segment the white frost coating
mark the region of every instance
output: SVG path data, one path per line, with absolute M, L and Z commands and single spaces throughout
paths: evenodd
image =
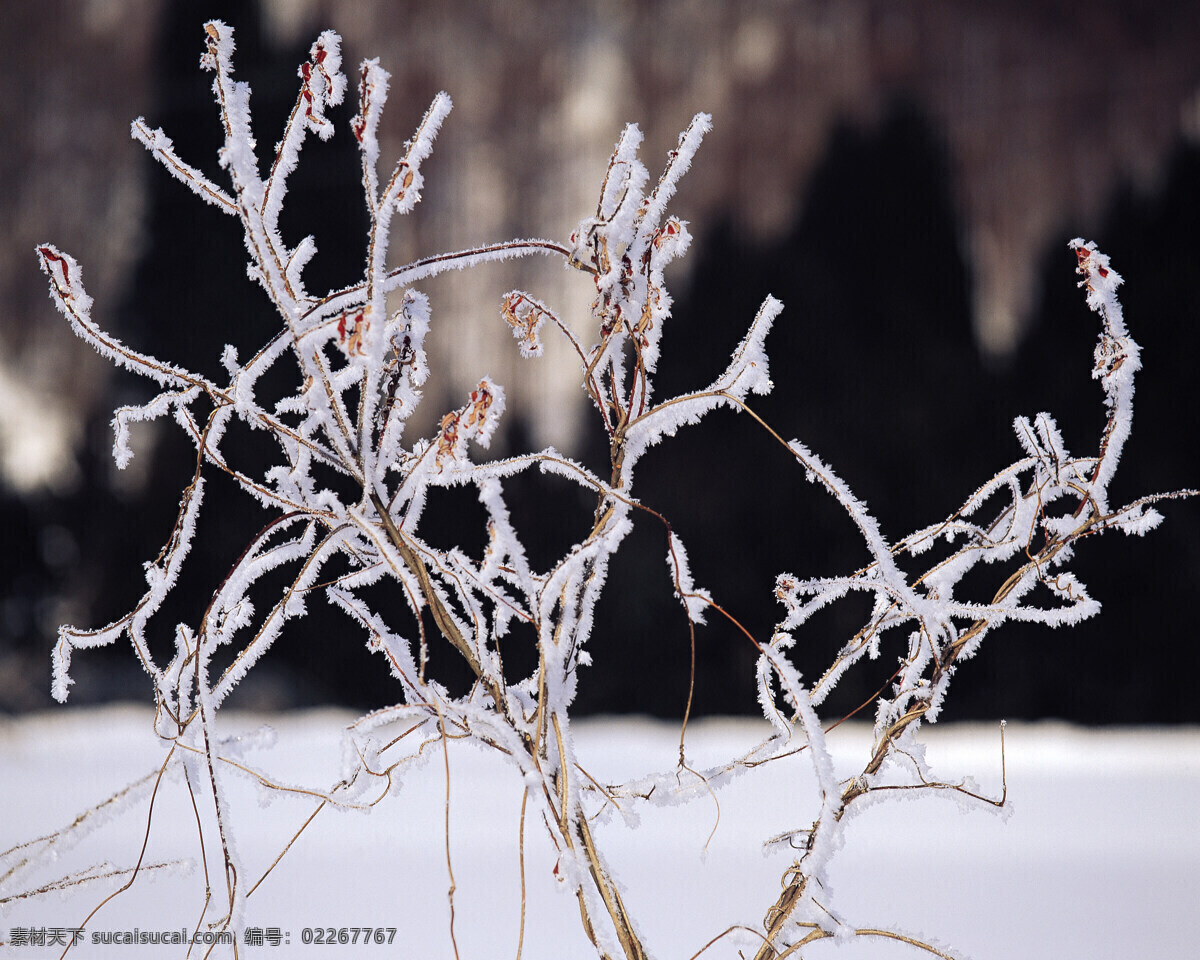
M 488 511 L 490 540 L 481 574 L 485 580 L 510 574 L 511 581 L 520 588 L 527 602 L 532 602 L 537 592 L 534 574 L 529 567 L 524 548 L 512 523 L 499 477 L 492 476 L 479 479 L 477 483 L 480 501 Z
M 285 272 L 285 276 L 295 298 L 300 301 L 306 301 L 310 299 L 305 291 L 302 275 L 303 270 L 317 250 L 315 239 L 312 235 L 308 235 L 294 248 L 288 261 Z
M 777 704 L 771 681 L 788 675 L 783 652 L 795 641 L 791 633 L 821 607 L 851 591 L 875 592 L 876 601 L 868 623 L 843 649 L 806 699 L 819 704 L 849 667 L 865 655 L 877 656 L 881 633 L 904 623 L 909 625 L 908 650 L 889 692 L 879 700 L 874 734 L 883 770 L 900 750 L 917 764 L 911 786 L 921 789 L 932 780 L 911 740 L 922 720 L 936 721 L 957 666 L 978 652 L 981 641 L 993 628 L 1013 619 L 1053 626 L 1072 625 L 1099 612 L 1100 605 L 1068 568 L 1077 540 L 1109 527 L 1139 535 L 1159 524 L 1161 517 L 1150 505 L 1159 497 L 1146 497 L 1116 511 L 1107 506 L 1107 489 L 1131 424 L 1134 373 L 1140 366 L 1138 347 L 1128 334 L 1115 293 L 1120 279 L 1092 243 L 1073 242 L 1089 304 L 1105 321 L 1095 355 L 1094 376 L 1102 381 L 1109 417 L 1097 457 L 1072 457 L 1056 423 L 1049 413 L 1013 421 L 1017 438 L 1026 455 L 982 485 L 953 516 L 889 545 L 865 505 L 856 500 L 842 480 L 798 441 L 790 446 L 812 482 L 820 481 L 852 516 L 871 553 L 872 563 L 851 576 L 801 580 L 785 573 L 777 580 L 776 593 L 787 613 L 759 662 L 759 686 L 764 715 L 783 732 L 789 720 Z M 984 603 L 955 597 L 964 577 L 979 564 L 1017 563 L 1016 571 L 999 577 L 1000 589 Z M 944 555 L 924 572 L 911 580 L 894 561 L 901 553 L 917 554 L 933 551 L 944 543 Z M 809 867 L 809 859 L 831 829 L 821 826 L 800 866 L 804 876 L 818 877 L 821 855 Z M 866 798 L 878 780 L 870 776 L 847 790 L 852 799 Z M 996 501 L 1001 501 L 990 518 L 970 520 Z M 1048 605 L 1035 602 L 1041 585 L 1053 600 Z M 798 920 L 805 917 L 803 906 L 791 908 Z M 970 800 L 964 793 L 950 789 L 962 803 Z
M 184 389 L 192 385 L 213 386 L 205 378 L 184 369 L 130 349 L 119 340 L 97 327 L 90 316 L 93 300 L 84 290 L 81 268 L 74 258 L 50 244 L 41 244 L 36 249 L 42 270 L 49 277 L 51 297 L 59 311 L 67 318 L 77 336 L 89 343 L 104 357 L 119 366 L 152 379 L 163 385 Z
M 359 598 L 347 590 L 335 587 L 326 592 L 329 602 L 335 604 L 360 623 L 369 634 L 367 645 L 369 651 L 383 653 L 388 662 L 390 674 L 403 684 L 406 699 L 412 702 L 419 702 L 422 685 L 418 682 L 419 670 L 408 641 L 392 632 L 380 616 L 374 612 Z
M 772 296 L 768 296 L 761 307 L 748 333 L 733 354 L 732 362 L 723 375 L 708 389 L 727 393 L 744 402 L 748 393 L 766 395 L 774 388 L 769 376 L 769 365 L 765 347 L 765 339 L 772 325 L 783 309 L 783 303 Z
M 381 201 L 395 203 L 398 212 L 407 214 L 419 201 L 423 179 L 419 172 L 419 167 L 432 151 L 434 141 L 443 123 L 453 106 L 451 98 L 444 92 L 440 92 L 435 97 L 410 144 L 406 157 L 398 165 L 394 173 L 392 182 Z
M 688 128 L 680 134 L 678 145 L 672 154 L 668 168 L 646 202 L 646 218 L 651 222 L 657 224 L 665 214 L 666 205 L 674 196 L 680 179 L 687 172 L 704 137 L 712 128 L 712 116 L 706 113 L 697 113 Z
M 774 321 L 782 311 L 784 305 L 774 297 L 767 296 L 745 337 L 733 353 L 730 364 L 722 374 L 703 391 L 681 395 L 661 403 L 633 421 L 627 432 L 628 443 L 626 456 L 631 466 L 648 448 L 677 433 L 682 426 L 699 423 L 706 414 L 721 406 L 729 406 L 740 411 L 748 393 L 768 394 L 774 386 L 769 376 L 769 365 L 765 349 L 765 340 Z
M 692 621 L 701 624 L 705 623 L 705 611 L 713 600 L 709 591 L 695 587 L 688 564 L 687 552 L 682 542 L 672 530 L 669 539 L 669 547 L 667 557 L 667 564 L 671 572 L 676 597 L 680 600 Z
M 168 414 L 173 410 L 183 409 L 199 395 L 200 388 L 196 386 L 179 393 L 166 392 L 158 395 L 146 404 L 117 408 L 112 423 L 114 434 L 113 457 L 118 469 L 125 469 L 134 456 L 133 452 L 129 445 L 129 425 L 134 422 L 149 422 Z
M 170 415 L 196 448 L 195 483 L 185 488 L 174 530 L 157 561 L 146 565 L 147 591 L 129 615 L 97 631 L 62 628 L 54 653 L 54 695 L 66 699 L 72 652 L 127 636 L 153 681 L 159 737 L 178 753 L 170 766 L 195 790 L 223 850 L 234 926 L 242 913 L 250 875 L 238 861 L 227 775 L 251 776 L 264 794 L 297 789 L 341 809 L 369 809 L 440 751 L 443 737 L 470 741 L 510 760 L 526 791 L 527 823 L 544 826 L 559 855 L 555 875 L 578 896 L 602 954 L 643 955 L 637 926 L 587 826 L 617 810 L 632 825 L 642 803 L 666 806 L 700 799 L 771 760 L 806 752 L 820 793 L 819 810 L 783 835 L 798 855 L 784 879 L 786 908 L 768 933 L 781 948 L 817 929 L 847 939 L 854 927 L 828 885 L 827 867 L 843 841 L 843 815 L 890 795 L 882 787 L 956 791 L 934 781 L 916 737 L 921 723 L 936 720 L 954 675 L 993 629 L 1011 620 L 1068 626 L 1100 610 L 1071 568 L 1075 543 L 1111 527 L 1140 536 L 1161 521 L 1153 495 L 1111 510 L 1107 490 L 1130 428 L 1138 346 L 1129 336 L 1115 295 L 1120 279 L 1093 244 L 1072 242 L 1090 305 L 1104 320 L 1092 371 L 1103 385 L 1109 421 L 1093 456 L 1073 457 L 1049 413 L 1014 420 L 1021 458 L 982 483 L 952 515 L 892 542 L 845 481 L 798 440 L 785 445 L 808 480 L 822 485 L 846 513 L 866 549 L 861 568 L 825 576 L 779 575 L 773 590 L 785 613 L 768 639 L 753 637 L 760 705 L 774 732 L 751 750 L 696 771 L 681 740 L 677 765 L 620 785 L 593 781 L 574 741 L 571 712 L 584 665 L 607 658 L 606 638 L 591 639 L 612 560 L 637 520 L 666 528 L 668 579 L 691 622 L 700 624 L 716 601 L 694 584 L 687 553 L 658 504 L 642 507 L 634 472 L 646 449 L 721 406 L 750 413 L 749 396 L 772 390 L 765 340 L 783 305 L 768 295 L 724 371 L 705 388 L 660 399 L 653 392 L 664 328 L 674 321 L 664 269 L 690 247 L 688 223 L 667 209 L 712 120 L 698 113 L 680 138 L 655 186 L 638 154 L 643 138 L 637 125 L 626 125 L 609 159 L 595 208 L 565 245 L 546 240 L 509 240 L 387 268 L 393 218 L 414 209 L 424 185 L 421 169 L 452 103 L 439 93 L 386 179 L 379 176 L 379 127 L 390 78 L 374 59 L 359 69 L 359 111 L 349 124 L 361 152 L 363 194 L 370 221 L 363 278 L 339 290 L 307 292 L 303 275 L 317 248 L 311 235 L 288 247 L 277 227 L 307 135 L 332 136 L 327 108 L 342 101 L 346 86 L 337 34 L 322 32 L 299 70 L 299 91 L 264 179 L 260 174 L 247 85 L 233 80 L 233 30 L 216 20 L 206 26 L 206 54 L 225 139 L 218 158 L 231 183 L 220 188 L 180 158 L 167 135 L 137 120 L 132 133 L 188 189 L 241 220 L 250 276 L 279 313 L 273 334 L 245 362 L 231 345 L 220 354 L 225 384 L 132 350 L 94 325 L 78 263 L 49 244 L 36 248 L 56 306 L 101 354 L 161 385 L 151 401 L 116 411 L 114 454 L 119 466 L 129 461 L 129 424 Z M 431 302 L 409 285 L 423 277 L 535 253 L 560 256 L 594 292 L 587 343 L 570 331 L 589 318 L 558 318 L 544 302 L 519 289 L 503 295 L 501 313 L 526 357 L 544 354 L 543 338 L 557 330 L 580 360 L 580 378 L 610 455 L 607 463 L 591 469 L 548 448 L 487 459 L 505 404 L 504 390 L 481 371 L 461 406 L 423 418 L 425 437 L 405 433 L 424 396 L 441 391 L 426 351 Z M 318 593 L 346 617 L 396 681 L 394 699 L 348 726 L 340 777 L 331 789 L 273 783 L 229 764 L 248 747 L 219 735 L 217 713 L 230 693 Z M 161 667 L 152 654 L 153 620 L 176 582 L 195 532 L 205 480 L 214 471 L 227 474 L 269 512 L 191 620 L 175 624 L 170 662 Z M 837 774 L 817 706 L 860 660 L 900 660 L 877 699 L 873 748 L 848 779 Z M 583 496 L 579 520 L 564 525 L 560 556 L 531 563 L 507 497 L 530 470 Z M 814 683 L 806 686 L 793 658 L 814 613 L 850 594 L 866 594 L 871 611 Z M 471 549 L 445 542 L 423 517 L 433 489 L 472 487 L 486 515 Z M 235 421 L 262 445 L 253 467 L 227 460 L 226 436 Z M 438 679 L 447 662 L 458 657 L 472 673 L 471 683 Z M 906 570 L 917 555 L 925 570 Z
M 113 642 L 125 631 L 129 631 L 136 650 L 143 664 L 157 683 L 159 672 L 140 638 L 142 626 L 158 609 L 177 580 L 182 565 L 190 549 L 203 496 L 204 480 L 200 478 L 185 489 L 179 517 L 174 531 L 160 563 L 147 563 L 145 567 L 146 580 L 149 588 L 131 614 L 99 630 L 85 631 L 69 626 L 61 626 L 53 655 L 53 676 L 52 695 L 60 702 L 66 701 L 72 681 L 69 675 L 72 649 L 103 646 Z
M 200 171 L 185 163 L 175 154 L 172 140 L 159 128 L 150 131 L 144 118 L 140 117 L 131 124 L 131 136 L 146 147 L 157 160 L 173 175 L 204 200 L 232 215 L 238 214 L 237 204 L 227 193 L 207 179 Z
M 434 139 L 453 105 L 449 97 L 443 91 L 435 97 L 402 158 L 398 162 L 389 180 L 378 197 L 374 193 L 375 177 L 367 172 L 368 165 L 374 170 L 374 158 L 364 153 L 364 187 L 367 192 L 366 200 L 372 223 L 366 269 L 364 305 L 354 322 L 347 353 L 356 368 L 361 368 L 364 379 L 358 421 L 358 435 L 354 441 L 360 453 L 360 462 L 364 473 L 373 474 L 379 453 L 372 438 L 385 372 L 385 352 L 393 346 L 386 338 L 386 265 L 393 214 L 410 212 L 419 200 L 423 181 L 419 166 L 431 153 Z M 386 95 L 386 83 L 360 85 L 360 96 Z M 360 103 L 359 126 L 365 110 L 369 118 L 370 103 Z M 371 146 L 360 138 L 360 148 Z M 370 121 L 363 127 L 364 136 Z M 339 336 L 346 331 L 340 327 Z
M 280 546 L 277 554 L 263 558 L 262 567 L 268 569 L 307 555 L 307 559 L 292 584 L 285 588 L 283 596 L 263 618 L 253 639 L 244 647 L 236 660 L 225 671 L 212 689 L 212 707 L 218 707 L 263 654 L 268 650 L 278 636 L 286 620 L 303 615 L 303 598 L 308 590 L 319 578 L 324 565 L 338 549 L 344 531 L 328 537 L 314 551 L 315 527 L 309 524 L 302 538 Z M 208 643 L 202 645 L 202 649 L 214 648 L 224 637 L 223 631 L 214 631 Z M 253 570 L 242 573 L 246 588 L 258 572 Z M 232 595 L 241 596 L 237 591 L 230 591 Z
M 1149 506 L 1138 505 L 1121 513 L 1114 519 L 1113 524 L 1127 534 L 1141 536 L 1158 527 L 1164 518 L 1162 514 Z
M 1068 242 L 1068 247 L 1075 251 L 1079 264 L 1077 272 L 1086 278 L 1077 285 L 1087 290 L 1086 301 L 1089 307 L 1103 317 L 1108 332 L 1111 336 L 1124 337 L 1129 334 L 1124 322 L 1122 309 L 1115 291 L 1124 281 L 1120 274 L 1111 268 L 1109 257 L 1098 251 L 1095 243 L 1076 238 Z
M 952 637 L 953 628 L 939 608 L 909 586 L 907 577 L 895 562 L 892 550 L 886 542 L 876 520 L 850 490 L 843 480 L 801 443 L 794 439 L 788 446 L 809 474 L 809 480 L 822 483 L 850 515 L 866 543 L 874 562 L 874 569 L 870 575 L 879 580 L 879 589 L 887 592 L 891 599 L 919 618 L 930 632 L 932 642 L 940 644 Z
M 380 154 L 380 146 L 378 140 L 378 127 L 383 107 L 387 99 L 390 74 L 380 66 L 379 60 L 375 58 L 363 62 L 360 69 L 359 96 L 359 111 L 352 121 L 352 130 L 360 145 L 365 191 L 372 204 L 378 199 L 378 173 L 377 166 Z
M 1107 489 L 1115 472 L 1125 443 L 1131 431 L 1133 410 L 1134 378 L 1140 367 L 1140 347 L 1128 334 L 1116 292 L 1123 279 L 1109 264 L 1109 258 L 1097 250 L 1095 244 L 1077 238 L 1068 245 L 1075 251 L 1078 261 L 1077 272 L 1085 278 L 1077 285 L 1086 289 L 1088 306 L 1101 316 L 1104 326 L 1094 357 L 1093 377 L 1101 380 L 1110 417 L 1102 448 L 1102 455 L 1089 491 L 1100 514 L 1107 513 Z

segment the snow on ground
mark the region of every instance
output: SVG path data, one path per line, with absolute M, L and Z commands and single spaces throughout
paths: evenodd
M 895 793 L 850 819 L 823 901 L 853 926 L 887 928 L 920 936 L 977 959 L 1194 957 L 1200 934 L 1200 730 L 1082 729 L 1046 724 L 1010 724 L 1007 731 L 1008 816 L 978 804 L 967 810 L 944 794 L 915 799 Z M 446 783 L 440 747 L 370 814 L 322 810 L 248 901 L 242 927 L 277 929 L 291 944 L 240 947 L 240 957 L 346 956 L 452 957 L 444 824 Z M 816 808 L 808 762 L 802 754 L 741 776 L 716 796 L 681 808 L 642 808 L 636 830 L 615 815 L 595 831 L 653 956 L 685 960 L 733 923 L 757 925 L 777 895 L 787 852 L 761 853 L 762 839 L 807 824 Z M 79 812 L 154 769 L 163 757 L 144 709 L 76 709 L 0 723 L 0 851 L 70 823 Z M 462 743 L 450 746 L 450 854 L 455 882 L 454 935 L 462 959 L 518 956 L 521 898 L 518 834 L 521 784 L 499 756 Z M 340 736 L 351 715 L 323 711 L 268 718 L 231 713 L 220 718 L 222 732 L 252 732 L 268 722 L 279 734 L 275 747 L 246 754 L 248 762 L 282 780 L 328 788 L 340 771 Z M 531 802 L 525 833 L 526 906 L 522 957 L 527 959 L 595 956 L 581 931 L 577 906 L 554 879 L 555 854 Z M 582 763 L 599 782 L 614 782 L 673 767 L 678 753 L 678 727 L 640 719 L 582 721 L 575 726 Z M 100 931 L 197 929 L 204 902 L 203 865 L 147 876 L 87 921 L 87 936 Z M 308 797 L 265 799 L 261 787 L 229 778 L 236 816 L 230 829 L 253 882 L 262 874 L 317 805 Z M 0 860 L 0 899 L 105 859 L 123 867 L 135 861 L 144 837 L 148 800 L 143 798 L 55 861 L 11 883 Z M 947 780 L 972 775 L 988 796 L 1001 792 L 999 728 L 943 725 L 922 730 L 933 771 Z M 0 939 L 9 941 L 15 928 L 79 927 L 112 884 L 0 905 Z M 195 817 L 182 782 L 165 782 L 157 796 L 145 863 L 198 856 Z M 700 767 L 750 747 L 766 732 L 761 722 L 728 720 L 695 723 L 688 730 L 688 761 Z M 927 957 L 902 944 L 860 937 L 844 944 L 816 943 L 804 957 Z M 395 927 L 391 945 L 306 945 L 305 929 Z M 840 773 L 851 774 L 869 748 L 869 729 L 846 725 L 829 735 Z M 184 956 L 183 950 L 84 943 L 69 956 Z M 211 842 L 208 865 L 215 900 L 203 919 L 214 920 L 225 883 Z M 9 947 L 0 956 L 58 957 L 60 947 Z M 749 939 L 719 941 L 704 957 L 732 957 Z

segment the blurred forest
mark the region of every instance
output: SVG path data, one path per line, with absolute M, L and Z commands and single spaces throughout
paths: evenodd
M 1066 240 L 1093 238 L 1125 278 L 1124 313 L 1144 352 L 1134 428 L 1113 492 L 1116 499 L 1200 484 L 1200 403 L 1191 366 L 1200 344 L 1200 4 L 867 0 L 447 2 L 64 0 L 48 18 L 43 4 L 7 3 L 2 14 L 14 54 L 4 58 L 0 263 L 0 517 L 7 547 L 0 562 L 0 711 L 49 707 L 50 648 L 59 622 L 99 626 L 124 613 L 143 592 L 142 565 L 161 549 L 192 466 L 191 448 L 170 423 L 144 429 L 130 469 L 112 467 L 112 407 L 148 398 L 148 386 L 94 357 L 49 304 L 32 248 L 49 240 L 80 259 L 99 323 L 139 349 L 216 370 L 222 344 L 257 345 L 276 322 L 258 288 L 246 282 L 239 227 L 168 177 L 126 134 L 134 116 L 165 129 L 182 157 L 224 183 L 215 158 L 221 135 L 207 75 L 198 70 L 204 20 L 220 18 L 237 28 L 239 78 L 250 81 L 259 142 L 271 145 L 296 94 L 295 69 L 319 29 L 340 31 L 347 72 L 374 55 L 393 74 L 382 152 L 392 157 L 440 88 L 457 103 L 428 163 L 424 202 L 396 230 L 394 262 L 514 235 L 563 237 L 593 209 L 606 159 L 625 121 L 647 133 L 642 155 L 653 172 L 695 110 L 712 111 L 715 125 L 670 210 L 690 222 L 695 244 L 668 279 L 676 304 L 658 384 L 659 395 L 710 382 L 769 292 L 787 305 L 768 341 L 776 392 L 755 407 L 785 437 L 798 437 L 839 472 L 895 539 L 956 509 L 970 492 L 1018 456 L 1012 417 L 1050 411 L 1075 454 L 1094 449 L 1103 420 L 1101 390 L 1089 377 L 1097 321 L 1083 306 Z M 1105 610 L 1072 631 L 1006 626 L 956 678 L 944 718 L 1059 717 L 1088 723 L 1200 722 L 1189 602 L 1200 587 L 1200 502 L 1166 504 L 1166 524 L 1143 539 L 1107 537 L 1082 549 L 1074 566 Z M 827 574 L 855 569 L 866 556 L 847 517 L 748 418 L 722 412 L 645 457 L 637 496 L 667 516 L 690 549 L 694 578 L 761 638 L 782 614 L 771 594 L 776 573 Z M 556 264 L 518 264 L 422 283 L 434 302 L 433 366 L 445 374 L 424 401 L 431 420 L 487 372 L 508 388 L 508 446 L 550 443 L 592 463 L 606 456 L 567 353 L 522 363 L 499 314 L 500 294 L 518 285 L 586 325 L 589 285 Z M 687 694 L 688 630 L 667 578 L 663 528 L 647 522 L 626 543 L 611 576 L 577 702 L 580 711 L 680 716 Z M 351 623 L 315 602 L 233 695 L 239 707 L 388 704 L 397 693 Z M 349 96 L 333 141 L 306 146 L 285 208 L 284 235 L 316 234 L 319 251 L 305 276 L 310 291 L 347 283 L 360 274 L 366 236 Z M 164 645 L 176 620 L 196 621 L 211 590 L 261 521 L 258 506 L 214 478 L 185 586 L 157 619 Z M 755 713 L 752 646 L 715 621 L 697 634 L 696 707 L 700 713 Z M 585 533 L 592 506 L 552 481 L 532 482 L 509 499 L 535 565 Z M 72 702 L 145 698 L 147 680 L 127 646 L 76 654 Z M 812 679 L 865 614 L 849 600 L 801 633 L 799 661 Z M 468 495 L 431 504 L 422 529 L 437 545 L 477 546 L 480 513 Z M 886 645 L 880 663 L 841 682 L 830 714 L 868 702 L 891 671 Z

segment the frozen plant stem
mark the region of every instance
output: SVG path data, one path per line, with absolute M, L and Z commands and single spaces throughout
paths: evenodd
M 305 289 L 304 270 L 317 248 L 311 235 L 290 247 L 277 229 L 289 180 L 309 133 L 327 140 L 335 130 L 325 111 L 340 104 L 347 87 L 337 34 L 322 32 L 299 70 L 299 90 L 265 178 L 258 169 L 248 87 L 233 78 L 233 30 L 215 20 L 205 25 L 204 69 L 210 70 L 225 141 L 218 155 L 231 189 L 217 185 L 176 155 L 169 137 L 138 119 L 132 133 L 183 185 L 242 224 L 250 274 L 278 315 L 277 332 L 247 361 L 230 345 L 220 355 L 227 379 L 214 379 L 130 348 L 95 325 L 77 261 L 48 243 L 36 248 L 53 300 L 77 332 L 110 360 L 159 384 L 157 397 L 116 411 L 114 457 L 127 465 L 129 424 L 171 415 L 195 446 L 195 466 L 167 544 L 146 570 L 147 591 L 128 615 L 97 631 L 63 626 L 54 652 L 54 695 L 67 699 L 73 651 L 128 639 L 152 681 L 157 731 L 191 796 L 206 876 L 204 821 L 214 826 L 225 868 L 227 908 L 219 929 L 235 930 L 257 885 L 233 845 L 227 777 L 248 776 L 270 792 L 305 795 L 324 807 L 372 808 L 401 786 L 407 767 L 427 749 L 441 749 L 445 771 L 451 942 L 455 949 L 455 884 L 449 852 L 449 740 L 471 739 L 505 756 L 524 785 L 521 809 L 522 905 L 525 808 L 532 799 L 559 856 L 553 874 L 574 892 L 585 933 L 601 958 L 639 960 L 649 956 L 634 918 L 605 863 L 590 822 L 606 809 L 709 797 L 735 774 L 802 751 L 809 757 L 822 800 L 813 820 L 769 842 L 802 852 L 785 871 L 783 892 L 761 925 L 759 960 L 797 954 L 802 945 L 849 930 L 821 890 L 844 814 L 855 801 L 880 790 L 953 790 L 980 802 L 986 798 L 932 776 L 914 736 L 923 720 L 935 721 L 953 674 L 992 629 L 1011 619 L 1070 625 L 1099 609 L 1067 567 L 1075 542 L 1110 528 L 1141 535 L 1159 522 L 1157 495 L 1110 508 L 1107 489 L 1129 431 L 1139 350 L 1124 326 L 1115 292 L 1120 279 L 1092 244 L 1072 241 L 1090 305 L 1103 319 L 1093 375 L 1102 382 L 1109 417 L 1096 456 L 1072 458 L 1048 413 L 1014 422 L 1025 456 L 987 482 L 947 519 L 892 543 L 846 483 L 803 444 L 778 437 L 748 405 L 749 395 L 771 391 L 765 340 L 783 305 L 768 296 L 725 369 L 706 387 L 659 400 L 653 390 L 663 331 L 672 311 L 663 270 L 691 244 L 686 222 L 666 211 L 711 122 L 697 113 L 654 184 L 638 155 L 643 134 L 627 125 L 607 163 L 596 208 L 566 241 L 510 240 L 387 267 L 394 223 L 415 208 L 425 184 L 422 168 L 452 104 L 437 95 L 391 170 L 381 177 L 378 126 L 390 78 L 375 59 L 361 64 L 352 133 L 358 143 L 369 230 L 362 282 L 316 296 Z M 630 784 L 599 784 L 577 756 L 570 714 L 583 666 L 591 661 L 593 616 L 611 563 L 638 515 L 664 530 L 668 577 L 691 639 L 709 612 L 730 620 L 756 649 L 759 701 L 774 733 L 747 753 L 700 771 L 688 764 L 684 714 L 677 766 Z M 665 516 L 636 499 L 633 473 L 645 451 L 722 406 L 748 413 L 847 514 L 870 559 L 853 573 L 805 580 L 782 573 L 774 588 L 786 615 L 768 639 L 756 638 L 692 579 L 685 547 Z M 484 376 L 427 438 L 406 432 L 430 375 L 424 343 L 433 318 L 429 300 L 413 284 L 444 271 L 533 254 L 557 256 L 594 287 L 589 344 L 550 306 L 521 289 L 502 294 L 499 312 L 525 358 L 541 357 L 545 328 L 562 335 L 578 358 L 580 381 L 610 446 L 607 478 L 547 447 L 489 460 L 483 456 L 505 407 L 503 386 Z M 342 611 L 397 682 L 397 703 L 374 710 L 349 727 L 345 765 L 331 787 L 284 785 L 247 764 L 217 722 L 224 700 L 309 602 L 321 597 Z M 205 478 L 223 471 L 269 512 L 193 622 L 174 626 L 174 655 L 164 661 L 151 654 L 150 631 L 187 558 L 203 509 Z M 855 777 L 836 774 L 817 709 L 841 676 L 864 656 L 878 656 L 886 630 L 906 628 L 890 692 L 878 702 L 873 750 Z M 531 566 L 506 502 L 505 482 L 531 470 L 577 485 L 595 497 L 592 515 L 579 518 L 580 540 L 542 571 Z M 853 591 L 873 597 L 872 615 L 810 688 L 791 658 L 794 632 L 817 610 Z M 455 486 L 472 487 L 487 516 L 483 555 L 434 548 L 420 527 L 429 492 Z M 0 878 L 7 886 L 83 831 L 86 815 L 56 834 L 0 854 Z M 227 459 L 223 439 L 233 421 L 264 433 L 277 459 L 256 473 Z M 468 665 L 475 683 L 457 697 L 428 672 L 430 645 L 444 642 Z M 989 600 L 956 597 L 961 580 L 980 560 L 1008 573 Z M 515 681 L 505 676 L 504 650 L 524 645 L 537 655 L 534 672 Z M 276 369 L 293 375 L 291 392 L 271 404 L 258 398 L 259 382 Z M 250 591 L 271 574 L 286 578 L 282 597 L 261 610 Z M 7 897 L 0 903 L 92 880 L 95 869 Z M 915 938 L 864 926 L 857 935 L 893 938 L 947 956 Z M 937 557 L 917 576 L 901 563 L 931 549 Z M 390 618 L 406 605 L 415 635 L 404 637 Z M 237 651 L 223 671 L 212 666 L 221 645 Z M 212 896 L 206 879 L 201 918 Z

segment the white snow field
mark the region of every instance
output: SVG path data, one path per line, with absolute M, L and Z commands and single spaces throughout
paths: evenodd
M 934 943 L 954 956 L 992 959 L 1196 957 L 1200 926 L 1200 732 L 1196 729 L 1081 729 L 1052 724 L 1007 725 L 1007 810 L 956 802 L 956 794 L 881 793 L 849 821 L 821 901 L 852 927 L 891 929 Z M 450 743 L 450 855 L 455 885 L 452 944 L 446 848 L 444 758 L 440 745 L 368 814 L 323 809 L 246 903 L 238 935 L 264 930 L 262 946 L 239 942 L 239 956 L 454 958 L 516 958 L 521 930 L 520 780 L 493 750 Z M 595 834 L 653 957 L 687 959 L 732 924 L 759 925 L 792 855 L 778 848 L 763 856 L 763 839 L 805 825 L 816 809 L 809 763 L 802 753 L 743 775 L 717 794 L 721 811 L 708 795 L 683 807 L 643 807 L 635 830 L 617 815 L 596 823 Z M 221 914 L 225 885 L 212 826 L 210 793 L 195 790 L 205 825 L 213 901 L 201 922 L 205 883 L 191 802 L 180 777 L 159 787 L 144 864 L 190 859 L 190 867 L 149 871 L 85 922 L 90 910 L 118 885 L 107 880 L 36 898 L 7 899 L 0 908 L 0 956 L 58 957 L 62 947 L 11 944 L 44 929 L 87 927 L 71 957 L 183 957 L 187 947 L 92 943 L 95 934 L 202 929 Z M 163 758 L 147 711 L 132 707 L 74 709 L 0 723 L 0 851 L 67 825 L 82 811 L 156 768 Z M 351 714 L 325 711 L 281 716 L 219 715 L 221 734 L 252 733 L 268 723 L 278 734 L 274 747 L 246 751 L 244 762 L 281 781 L 326 789 L 339 779 L 341 734 Z M 522 958 L 595 957 L 582 931 L 574 899 L 555 878 L 555 854 L 532 797 L 525 832 L 526 904 Z M 638 718 L 579 721 L 575 727 L 581 763 L 598 782 L 615 782 L 675 767 L 678 726 Z M 271 794 L 226 767 L 222 780 L 234 810 L 229 829 L 252 885 L 317 806 L 312 797 Z M 148 793 L 115 814 L 78 844 L 28 872 L 11 874 L 20 854 L 0 855 L 0 898 L 7 898 L 104 861 L 123 868 L 136 862 L 147 822 Z M 933 771 L 946 780 L 972 776 L 989 797 L 1001 792 L 999 725 L 940 725 L 921 730 Z M 698 768 L 750 747 L 768 732 L 762 721 L 727 720 L 693 723 L 688 730 L 688 761 Z M 896 941 L 853 936 L 806 947 L 804 957 L 929 957 Z M 846 724 L 829 734 L 840 776 L 860 768 L 869 746 L 870 728 Z M 702 955 L 714 958 L 753 952 L 755 940 L 745 933 L 721 939 Z M 330 927 L 359 939 L 355 944 L 316 945 Z M 385 944 L 363 943 L 361 928 L 382 928 Z

